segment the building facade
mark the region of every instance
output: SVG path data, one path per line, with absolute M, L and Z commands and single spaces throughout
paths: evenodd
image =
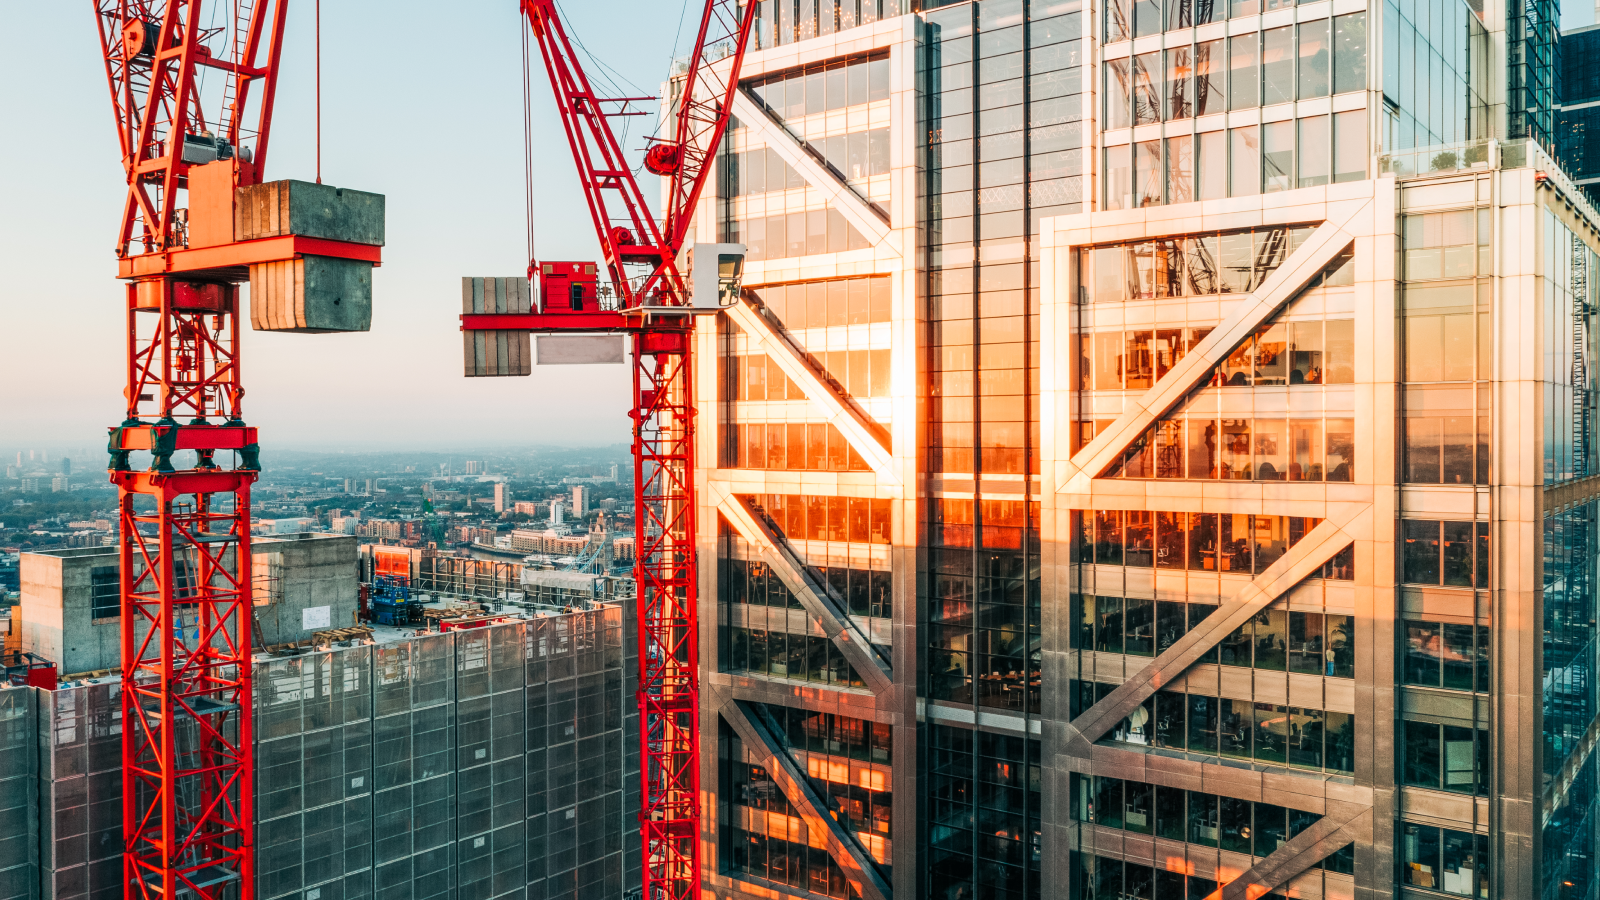
M 912 7 L 889 0 L 765 0 L 714 193 L 699 208 L 698 238 L 746 244 L 744 300 L 699 330 L 698 402 L 718 425 L 700 432 L 702 645 L 706 889 L 719 897 L 964 898 L 1595 898 L 1597 508 L 1594 359 L 1600 217 L 1555 158 L 1555 3 L 1399 3 L 1358 0 L 990 0 Z
M 323 900 L 327 898 L 620 898 L 638 895 L 640 882 L 637 715 L 632 688 L 636 665 L 631 620 L 620 604 L 606 603 L 584 611 L 531 617 L 471 630 L 426 634 L 387 628 L 374 640 L 255 660 L 252 716 L 256 763 L 255 896 L 268 900 Z M 115 675 L 50 690 L 0 685 L 0 899 L 9 900 L 122 900 L 121 688 Z M 198 738 L 192 727 L 177 736 L 178 751 L 185 759 Z

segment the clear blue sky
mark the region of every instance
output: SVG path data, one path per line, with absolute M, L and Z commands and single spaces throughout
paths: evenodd
M 516 0 L 442 3 L 323 0 L 323 175 L 325 183 L 386 194 L 388 236 L 384 265 L 375 273 L 373 329 L 357 336 L 244 333 L 247 420 L 261 428 L 263 443 L 287 447 L 461 447 L 531 443 L 600 444 L 628 440 L 628 379 L 625 367 L 536 367 L 531 378 L 463 379 L 458 321 L 461 275 L 518 275 L 526 266 L 519 13 Z M 103 446 L 106 427 L 119 421 L 123 386 L 120 301 L 112 248 L 125 185 L 90 0 L 55 0 L 12 10 L 7 23 L 18 36 L 0 56 L 0 115 L 8 125 L 0 150 L 0 446 Z M 588 48 L 649 94 L 655 94 L 672 56 L 682 3 L 594 3 L 567 0 L 572 29 Z M 542 70 L 535 70 L 537 248 L 542 259 L 597 259 L 599 251 Z M 267 178 L 313 178 L 312 0 L 292 0 Z M 654 119 L 635 119 L 630 151 L 643 145 L 636 133 Z M 656 180 L 646 175 L 646 195 L 656 197 Z

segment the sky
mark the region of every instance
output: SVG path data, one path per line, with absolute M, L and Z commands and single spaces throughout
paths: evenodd
M 462 275 L 518 275 L 526 266 L 519 14 L 515 0 L 487 0 L 443 5 L 412 0 L 325 0 L 323 12 L 323 178 L 327 184 L 386 194 L 388 243 L 374 279 L 373 330 L 363 334 L 301 335 L 244 331 L 245 413 L 267 444 L 299 448 L 380 448 L 606 444 L 628 440 L 628 373 L 624 366 L 536 367 L 532 377 L 463 379 L 457 315 Z M 95 26 L 87 0 L 59 0 L 14 10 L 7 20 L 13 33 L 50 38 L 12 41 L 0 59 L 0 118 L 13 128 L 0 150 L 0 448 L 99 446 L 121 410 L 122 321 L 112 247 L 124 184 Z M 568 3 L 571 32 L 644 94 L 654 94 L 671 57 L 688 51 L 690 16 L 683 3 Z M 534 95 L 536 251 L 544 259 L 594 260 L 600 255 L 547 83 L 535 69 Z M 267 178 L 314 178 L 313 0 L 291 0 Z M 1595 6 L 1588 0 L 1564 0 L 1563 27 L 1593 24 Z M 645 119 L 633 119 L 628 149 L 638 150 Z M 645 175 L 645 192 L 655 197 L 655 179 Z
M 299 448 L 438 448 L 540 444 L 599 445 L 629 440 L 628 369 L 623 366 L 538 366 L 528 378 L 463 378 L 459 326 L 461 276 L 521 275 L 527 266 L 520 17 L 516 0 L 442 4 L 409 0 L 324 0 L 322 14 L 323 182 L 387 197 L 387 243 L 374 282 L 372 330 L 361 334 L 301 335 L 243 331 L 244 418 L 260 428 L 262 444 Z M 105 429 L 122 417 L 124 319 L 112 245 L 126 188 L 91 2 L 59 0 L 12 10 L 8 23 L 40 39 L 13 41 L 0 59 L 0 120 L 12 123 L 0 149 L 0 447 L 103 446 Z M 559 120 L 534 48 L 535 249 L 541 259 L 598 260 L 599 250 Z M 624 78 L 654 95 L 674 53 L 674 34 L 686 46 L 693 39 L 679 3 L 567 3 L 571 32 Z M 313 0 L 291 0 L 266 179 L 315 178 Z M 632 119 L 628 150 L 637 151 L 654 117 Z M 658 182 L 646 174 L 642 187 L 654 199 Z

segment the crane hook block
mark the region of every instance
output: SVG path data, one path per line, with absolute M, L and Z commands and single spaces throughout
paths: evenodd
M 681 150 L 677 144 L 657 143 L 650 147 L 646 154 L 644 162 L 646 169 L 652 173 L 661 176 L 669 176 L 675 174 L 680 168 L 682 157 Z

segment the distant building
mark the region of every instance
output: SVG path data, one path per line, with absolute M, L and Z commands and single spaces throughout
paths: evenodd
M 41 479 L 37 477 L 25 477 L 21 479 L 21 489 L 23 493 L 37 493 L 41 492 Z
M 636 548 L 635 537 L 622 537 L 614 540 L 612 546 L 612 556 L 614 562 L 633 562 L 636 557 Z
M 20 470 L 18 466 L 8 464 L 6 467 L 6 479 L 13 479 L 17 477 Z
M 562 502 L 558 500 L 555 500 L 550 502 L 550 511 L 549 522 L 552 527 L 556 527 L 562 525 L 564 521 L 564 510 Z
M 465 474 L 472 475 L 482 474 L 482 463 L 479 461 L 472 461 L 468 460 L 466 464 Z
M 59 475 L 51 479 L 51 489 L 52 493 L 65 492 L 70 492 L 70 478 L 65 475 Z
M 1562 32 L 1560 39 L 1560 62 L 1556 67 L 1556 146 L 1561 162 L 1576 183 L 1594 200 L 1600 183 L 1600 26 L 1589 26 Z
M 288 534 L 312 531 L 316 530 L 319 524 L 316 519 L 308 517 L 292 517 L 288 518 L 266 519 L 256 520 L 252 525 L 252 532 L 258 534 Z
M 542 504 L 534 501 L 515 501 L 513 505 L 513 512 L 519 514 L 523 514 L 531 516 L 535 516 L 539 515 L 539 510 Z
M 618 474 L 619 468 L 617 464 L 613 463 L 610 468 L 610 477 L 612 482 L 615 483 L 618 481 Z
M 70 458 L 64 458 L 61 460 L 60 473 L 61 475 L 70 477 L 72 468 L 72 462 Z
M 501 513 L 505 512 L 510 501 L 510 496 L 509 485 L 503 482 L 499 482 L 494 485 L 494 508 L 497 513 Z
M 586 515 L 588 494 L 587 489 L 581 485 L 575 485 L 572 489 L 572 510 L 575 517 L 581 519 Z

